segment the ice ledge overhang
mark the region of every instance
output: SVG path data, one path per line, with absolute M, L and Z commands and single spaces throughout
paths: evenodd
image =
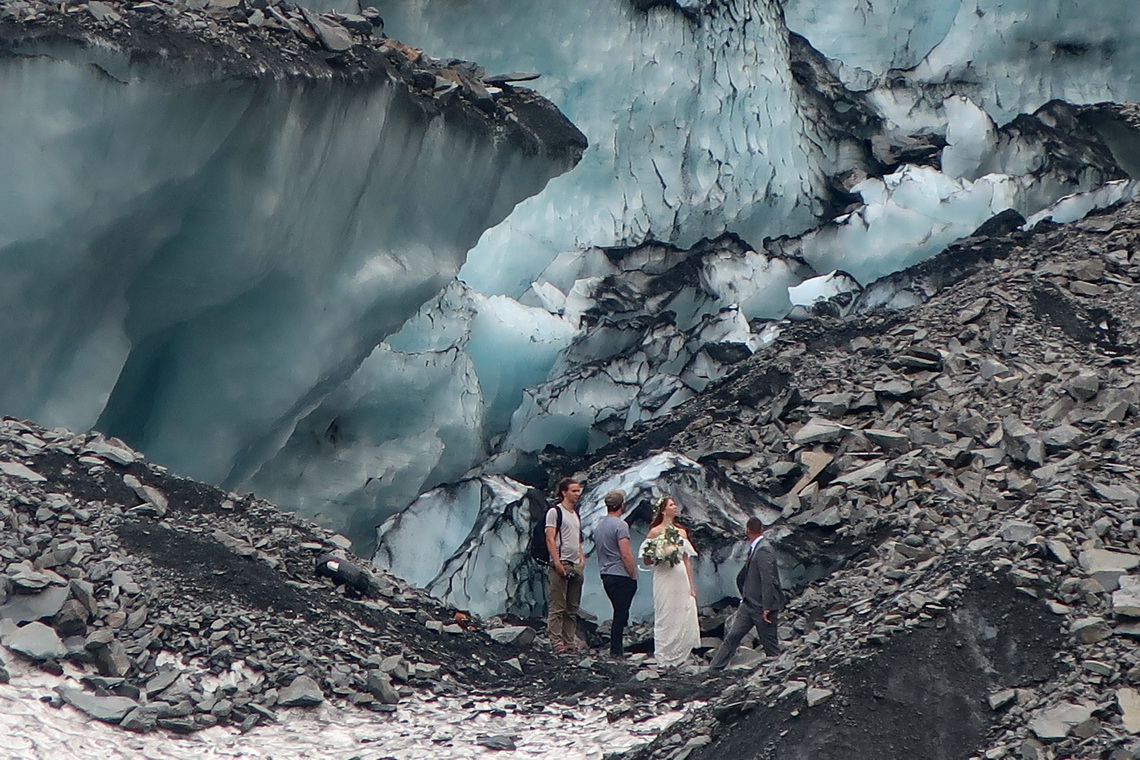
M 442 115 L 450 122 L 496 140 L 506 140 L 528 155 L 540 155 L 569 169 L 577 163 L 588 144 L 586 138 L 550 101 L 531 90 L 496 79 L 493 85 L 484 82 L 478 65 L 456 60 L 438 61 L 394 39 L 360 33 L 338 23 L 332 14 L 321 15 L 282 0 L 266 3 L 266 14 L 283 20 L 272 29 L 247 23 L 258 10 L 241 6 L 195 10 L 169 0 L 135 3 L 108 1 L 75 6 L 30 0 L 0 0 L 0 58 L 44 57 L 96 67 L 118 81 L 149 80 L 181 85 L 247 80 L 304 83 L 342 83 L 355 86 L 387 83 L 402 88 L 428 116 Z M 102 19 L 97 19 L 92 7 L 98 8 Z

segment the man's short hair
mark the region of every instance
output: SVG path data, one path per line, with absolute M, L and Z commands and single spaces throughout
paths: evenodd
M 758 518 L 754 516 L 748 518 L 746 525 L 746 530 L 748 534 L 755 535 L 763 533 L 763 522 Z
M 613 511 L 620 507 L 624 504 L 625 492 L 621 490 L 614 490 L 606 494 L 604 498 L 604 503 L 608 511 Z
M 563 497 L 571 485 L 580 484 L 580 482 L 570 477 L 565 477 L 560 480 L 557 486 L 557 494 L 560 498 Z

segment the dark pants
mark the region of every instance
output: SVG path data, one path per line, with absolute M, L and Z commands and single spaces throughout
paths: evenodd
M 610 599 L 613 609 L 613 615 L 610 636 L 610 650 L 612 655 L 619 656 L 624 655 L 623 642 L 623 632 L 628 622 L 630 606 L 637 590 L 637 581 L 625 575 L 602 574 L 601 578 L 605 592 Z
M 769 614 L 772 622 L 768 623 L 763 620 L 763 611 L 757 607 L 742 603 L 737 611 L 722 643 L 714 655 L 710 668 L 719 670 L 727 666 L 746 634 L 755 627 L 760 637 L 763 649 L 768 656 L 774 656 L 779 653 L 778 632 L 778 612 L 773 610 Z

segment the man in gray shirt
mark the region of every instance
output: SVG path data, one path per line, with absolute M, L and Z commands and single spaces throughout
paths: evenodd
M 598 524 L 594 532 L 594 537 L 603 587 L 613 606 L 613 614 L 610 636 L 610 652 L 615 657 L 624 657 L 623 638 L 624 629 L 628 621 L 630 607 L 637 588 L 635 563 L 632 555 L 628 525 L 621 516 L 624 506 L 624 491 L 610 491 L 603 499 L 608 513 Z

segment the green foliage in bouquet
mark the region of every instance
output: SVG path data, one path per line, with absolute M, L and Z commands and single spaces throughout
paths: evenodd
M 671 566 L 675 566 L 680 563 L 683 557 L 682 544 L 682 538 L 677 528 L 673 525 L 668 525 L 662 533 L 653 539 L 648 539 L 642 546 L 642 561 L 648 565 L 665 563 Z

